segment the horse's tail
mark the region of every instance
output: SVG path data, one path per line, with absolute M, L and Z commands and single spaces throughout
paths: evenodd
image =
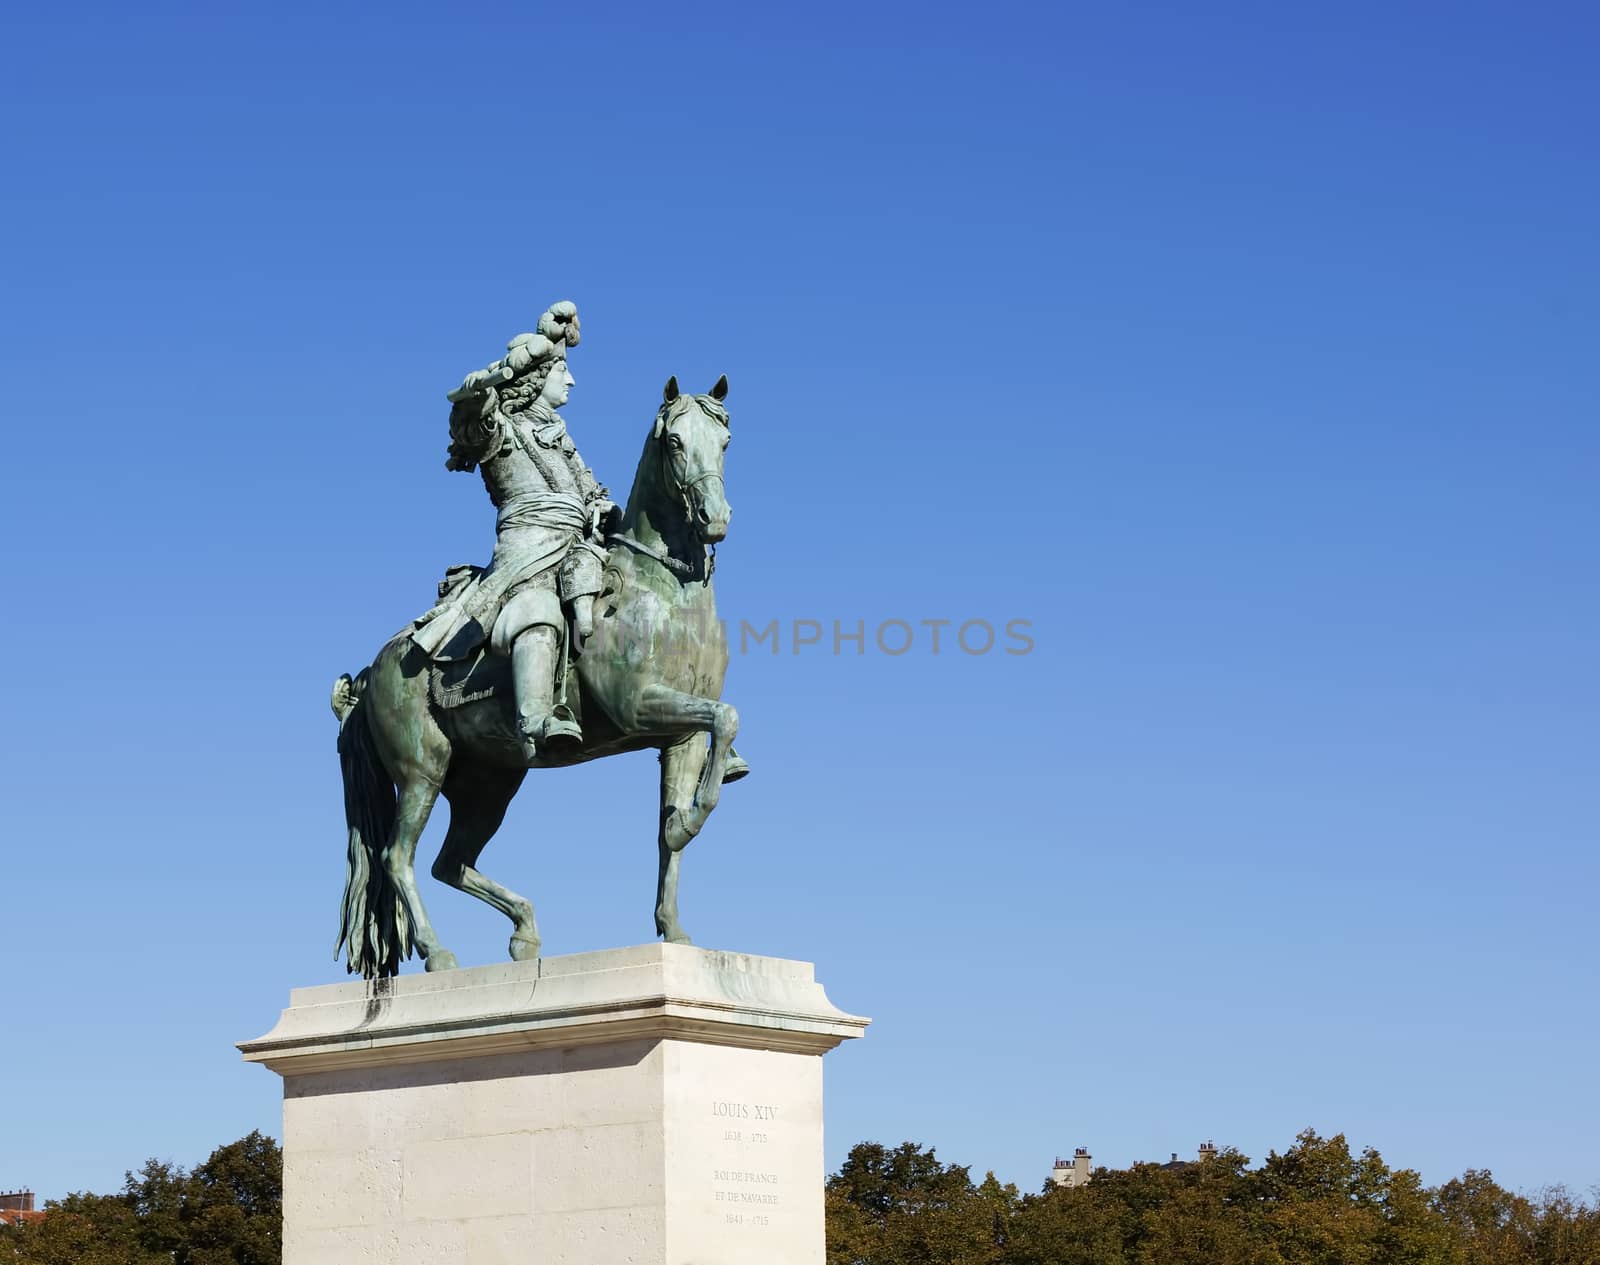
M 371 704 L 362 698 L 369 679 L 369 668 L 353 679 L 344 674 L 333 684 L 332 707 L 340 722 L 338 749 L 343 780 L 348 836 L 348 866 L 339 937 L 334 956 L 347 951 L 348 971 L 368 978 L 396 975 L 410 934 L 405 909 L 381 856 L 393 833 L 398 808 L 395 783 L 379 757 L 371 725 Z

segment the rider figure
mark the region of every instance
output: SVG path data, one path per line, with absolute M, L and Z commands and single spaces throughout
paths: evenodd
M 593 597 L 599 590 L 604 555 L 599 542 L 612 501 L 578 453 L 558 412 L 575 383 L 566 363 L 566 350 L 579 343 L 579 321 L 574 304 L 556 303 L 541 317 L 537 332 L 512 339 L 505 358 L 469 376 L 449 396 L 451 442 L 447 469 L 469 472 L 478 468 L 497 512 L 496 543 L 490 567 L 442 587 L 441 600 L 412 630 L 412 639 L 436 659 L 461 659 L 485 642 L 511 659 L 523 754 L 529 762 L 579 746 L 583 734 L 571 712 L 556 700 L 557 672 L 563 664 L 562 642 L 570 616 L 577 649 L 592 630 Z

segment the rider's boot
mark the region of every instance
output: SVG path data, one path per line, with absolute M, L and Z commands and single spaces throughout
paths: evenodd
M 542 757 L 569 753 L 581 745 L 582 732 L 568 708 L 554 704 L 556 667 L 559 661 L 559 646 L 556 630 L 542 625 L 525 630 L 512 645 L 512 661 L 518 723 L 524 756 L 531 765 Z

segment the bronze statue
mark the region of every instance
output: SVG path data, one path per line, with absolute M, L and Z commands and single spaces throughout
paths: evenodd
M 554 699 L 564 627 L 563 603 L 578 638 L 592 633 L 592 598 L 598 592 L 603 554 L 593 543 L 613 504 L 579 455 L 556 409 L 566 403 L 573 381 L 565 351 L 580 341 L 576 306 L 559 302 L 542 315 L 538 332 L 513 338 L 506 358 L 470 376 L 451 394 L 449 470 L 479 471 L 497 512 L 495 550 L 489 567 L 480 573 L 464 567 L 442 588 L 440 604 L 418 621 L 412 640 L 439 660 L 460 659 L 478 652 L 484 643 L 511 660 L 523 754 L 532 766 L 545 751 L 581 745 L 582 732 L 569 708 Z
M 414 875 L 415 847 L 439 793 L 450 802 L 452 819 L 432 874 L 498 909 L 512 920 L 511 957 L 537 958 L 541 944 L 532 905 L 475 868 L 529 768 L 555 768 L 650 746 L 661 752 L 656 931 L 670 941 L 688 942 L 676 912 L 680 854 L 716 806 L 721 786 L 749 771 L 732 749 L 738 713 L 720 699 L 729 650 L 716 613 L 712 571 L 731 513 L 724 491 L 723 460 L 730 433 L 725 376 L 706 395 L 684 395 L 670 378 L 645 444 L 626 507 L 620 513 L 580 458 L 557 412 L 573 383 L 564 354 L 578 343 L 577 309 L 565 302 L 547 310 L 536 333 L 513 339 L 505 356 L 452 391 L 450 469 L 479 469 L 498 512 L 496 549 L 488 568 L 458 567 L 447 573 L 435 607 L 390 640 L 358 677 L 340 676 L 333 689 L 349 834 L 349 864 L 339 944 L 353 973 L 389 977 L 415 952 L 432 972 L 457 965 L 428 920 Z

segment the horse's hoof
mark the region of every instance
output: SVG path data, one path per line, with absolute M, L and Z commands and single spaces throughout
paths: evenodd
M 458 969 L 457 959 L 453 953 L 444 949 L 438 949 L 427 955 L 425 963 L 426 972 L 432 972 Z
M 688 934 L 681 931 L 663 937 L 666 943 L 675 944 L 692 945 L 693 941 Z
M 736 751 L 730 748 L 725 764 L 725 770 L 721 781 L 725 785 L 741 780 L 750 773 L 750 765 Z
M 513 961 L 531 961 L 536 960 L 540 957 L 541 941 L 536 938 L 531 939 L 513 934 L 510 940 L 509 951 Z

